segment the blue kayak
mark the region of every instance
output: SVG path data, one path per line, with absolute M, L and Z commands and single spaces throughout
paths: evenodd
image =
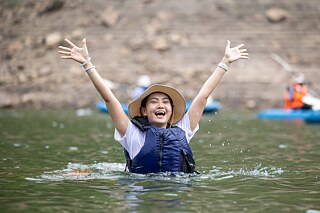
M 257 117 L 259 118 L 257 119 L 272 120 L 304 120 L 311 115 L 314 111 L 312 110 L 304 110 L 300 109 L 294 110 L 288 110 L 273 108 L 275 109 L 267 109 L 259 112 Z
M 221 109 L 221 104 L 217 101 L 213 101 L 206 105 L 206 106 L 204 110 L 204 113 L 212 113 L 217 111 Z M 108 109 L 107 108 L 104 101 L 97 101 L 96 104 L 96 106 L 101 112 L 108 113 Z M 128 105 L 125 103 L 121 103 L 123 109 L 128 115 Z M 186 110 L 188 110 L 191 104 L 191 101 L 187 101 L 186 104 Z
M 315 124 L 320 124 L 320 111 L 313 111 L 308 115 L 306 116 L 304 120 L 305 120 L 306 123 Z

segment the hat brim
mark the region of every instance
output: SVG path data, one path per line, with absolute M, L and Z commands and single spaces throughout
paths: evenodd
M 148 88 L 136 99 L 129 103 L 128 107 L 128 111 L 130 118 L 133 118 L 137 116 L 141 116 L 141 110 L 140 112 L 141 104 L 142 100 L 151 94 L 156 92 L 160 92 L 165 94 L 169 96 L 171 99 L 173 103 L 173 117 L 172 124 L 176 124 L 184 115 L 186 110 L 186 102 L 181 93 L 174 88 L 169 86 L 158 84 L 154 84 Z

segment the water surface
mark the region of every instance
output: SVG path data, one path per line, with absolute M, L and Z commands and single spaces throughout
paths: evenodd
M 255 112 L 239 112 L 225 111 L 204 116 L 201 122 L 199 131 L 191 142 L 197 165 L 197 169 L 201 174 L 197 175 L 175 174 L 145 175 L 129 174 L 123 171 L 125 167 L 122 147 L 113 139 L 113 126 L 108 116 L 94 111 L 87 116 L 71 111 L 0 110 L 0 212 L 7 212 L 304 212 L 311 213 L 320 211 L 320 125 L 308 125 L 298 121 L 257 121 Z

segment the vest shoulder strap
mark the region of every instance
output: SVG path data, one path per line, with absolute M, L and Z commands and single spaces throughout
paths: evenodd
M 145 126 L 149 125 L 149 124 L 146 118 L 142 116 L 137 116 L 133 118 L 132 117 L 131 122 L 135 125 L 142 131 L 146 131 L 145 128 Z

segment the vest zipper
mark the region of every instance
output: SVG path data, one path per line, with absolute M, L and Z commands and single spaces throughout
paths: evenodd
M 162 172 L 162 165 L 163 151 L 163 140 L 162 133 L 159 132 L 159 141 L 160 145 L 159 149 L 160 147 L 159 152 L 159 160 L 160 158 L 159 163 L 159 172 Z

